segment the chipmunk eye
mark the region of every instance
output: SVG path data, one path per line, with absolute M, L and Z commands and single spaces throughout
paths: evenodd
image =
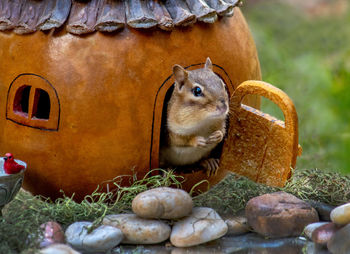
M 202 91 L 200 87 L 197 86 L 193 88 L 192 91 L 193 95 L 197 97 L 202 96 L 203 95 Z

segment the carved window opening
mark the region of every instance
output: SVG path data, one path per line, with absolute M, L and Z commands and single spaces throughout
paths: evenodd
M 34 97 L 34 103 L 33 107 L 32 116 L 36 118 L 37 119 L 47 119 L 48 121 L 50 114 L 50 109 L 51 105 L 50 102 L 50 98 L 47 92 L 41 89 L 36 89 Z
M 44 130 L 58 130 L 60 111 L 59 102 L 56 90 L 54 88 L 46 79 L 34 74 L 22 74 L 17 77 L 14 80 L 11 84 L 9 89 L 7 101 L 7 119 L 21 125 Z
M 23 85 L 25 86 L 21 86 L 17 91 L 15 96 L 13 105 L 13 109 L 15 113 L 23 116 L 26 117 L 28 116 L 28 108 L 29 98 L 31 87 L 32 86 Z

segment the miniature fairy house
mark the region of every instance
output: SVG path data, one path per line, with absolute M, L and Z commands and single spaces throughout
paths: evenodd
M 248 28 L 235 0 L 168 0 L 164 1 L 150 0 L 109 1 L 105 0 L 77 1 L 64 0 L 26 1 L 0 0 L 0 99 L 0 126 L 1 132 L 0 153 L 11 152 L 18 158 L 28 163 L 24 186 L 35 194 L 56 197 L 60 195 L 59 190 L 63 189 L 68 196 L 75 192 L 78 199 L 94 190 L 98 184 L 120 175 L 130 174 L 132 169 L 140 175 L 147 173 L 150 169 L 158 167 L 160 134 L 163 104 L 167 91 L 173 86 L 172 65 L 177 64 L 193 69 L 202 67 L 207 56 L 211 57 L 215 71 L 224 81 L 231 96 L 237 86 L 245 80 L 261 80 L 261 75 L 256 49 Z M 258 108 L 260 103 L 258 95 L 249 95 L 244 100 L 244 104 Z M 189 184 L 208 178 L 204 173 L 197 173 L 195 179 L 191 173 L 184 175 Z M 215 182 L 224 176 L 220 175 L 207 180 Z

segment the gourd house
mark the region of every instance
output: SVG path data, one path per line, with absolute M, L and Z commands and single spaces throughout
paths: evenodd
M 260 80 L 260 69 L 255 45 L 246 22 L 239 8 L 237 0 L 88 0 L 84 1 L 72 0 L 0 0 L 0 153 L 12 152 L 15 157 L 28 163 L 24 184 L 25 188 L 35 194 L 58 198 L 61 189 L 68 195 L 75 194 L 78 200 L 95 190 L 98 185 L 119 175 L 131 174 L 132 169 L 140 176 L 159 166 L 159 154 L 163 107 L 166 103 L 166 94 L 173 85 L 172 66 L 178 64 L 190 70 L 203 67 L 207 57 L 211 58 L 214 72 L 222 78 L 230 95 L 240 83 L 246 80 Z M 182 173 L 186 180 L 184 188 L 207 178 L 212 184 L 222 178 L 222 174 L 208 178 L 204 172 Z M 259 108 L 259 96 L 251 95 L 244 98 L 245 105 Z

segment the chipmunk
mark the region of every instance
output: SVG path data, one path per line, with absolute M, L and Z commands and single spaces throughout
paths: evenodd
M 223 140 L 226 130 L 226 119 L 229 111 L 228 102 L 228 94 L 225 88 L 224 82 L 213 72 L 211 58 L 207 58 L 204 68 L 188 71 L 179 65 L 174 65 L 173 72 L 175 83 L 173 92 L 167 106 L 166 140 L 161 143 L 160 154 L 160 166 L 181 166 L 193 164 L 199 162 L 200 165 L 206 169 L 208 176 L 216 174 L 219 164 L 219 159 L 208 158 L 212 150 Z

